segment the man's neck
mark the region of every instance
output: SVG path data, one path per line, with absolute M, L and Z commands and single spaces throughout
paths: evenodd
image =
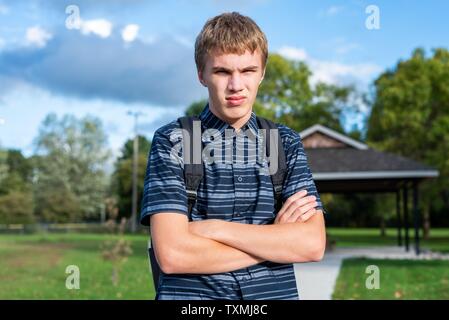
M 234 128 L 237 133 L 240 132 L 241 127 L 243 127 L 247 122 L 250 118 L 252 113 L 252 109 L 243 117 L 238 119 L 235 121 L 225 119 L 220 115 L 215 112 L 214 113 L 215 109 L 210 107 L 211 105 L 209 101 L 209 108 L 212 113 L 217 117 L 223 121 L 227 123 Z

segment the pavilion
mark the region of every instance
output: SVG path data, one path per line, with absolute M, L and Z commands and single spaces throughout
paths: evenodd
M 414 246 L 416 254 L 420 253 L 419 229 L 421 225 L 419 207 L 419 184 L 426 179 L 438 177 L 439 172 L 431 167 L 408 158 L 391 153 L 379 151 L 371 148 L 367 145 L 326 127 L 317 124 L 304 130 L 300 133 L 315 183 L 320 193 L 357 193 L 362 192 L 373 193 L 388 192 L 396 194 L 397 228 L 398 245 L 402 247 L 402 228 L 405 229 L 404 245 L 406 250 L 409 251 L 409 212 L 408 199 L 410 191 L 413 199 L 412 205 L 414 231 Z

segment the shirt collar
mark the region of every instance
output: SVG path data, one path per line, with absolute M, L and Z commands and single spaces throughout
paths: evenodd
M 234 128 L 226 122 L 222 120 L 212 113 L 209 107 L 209 103 L 208 102 L 199 116 L 201 122 L 205 129 L 216 129 L 222 134 L 228 129 L 234 130 Z M 256 115 L 253 110 L 249 119 L 242 127 L 241 130 L 245 131 L 248 129 L 252 129 L 256 134 L 258 131 L 258 127 Z

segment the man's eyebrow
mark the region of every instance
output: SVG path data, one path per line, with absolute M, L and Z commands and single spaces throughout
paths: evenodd
M 242 69 L 242 71 L 247 70 L 257 70 L 259 67 L 256 65 L 251 65 L 253 66 L 249 66 Z
M 224 67 L 218 66 L 216 66 L 212 68 L 212 71 L 226 71 L 230 72 L 233 70 Z
M 213 72 L 218 71 L 223 71 L 232 72 L 232 70 L 228 68 L 220 66 L 216 66 L 212 68 L 212 70 Z M 239 69 L 239 71 L 252 70 L 257 70 L 259 67 L 256 65 L 250 65 L 252 66 L 248 66 L 241 69 Z

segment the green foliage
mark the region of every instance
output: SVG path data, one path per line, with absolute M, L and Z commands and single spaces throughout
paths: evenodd
M 356 91 L 351 87 L 339 87 L 323 83 L 317 83 L 314 87 L 310 83 L 311 72 L 304 62 L 300 62 L 288 60 L 277 54 L 271 54 L 269 58 L 264 79 L 259 88 L 255 112 L 257 114 L 286 125 L 297 131 L 301 131 L 315 124 L 321 124 L 338 131 L 343 132 L 343 128 L 340 122 L 340 119 L 344 111 L 350 111 L 357 112 L 358 110 L 355 105 Z
M 399 61 L 395 68 L 380 75 L 374 84 L 374 96 L 372 100 L 372 109 L 368 124 L 367 136 L 369 144 L 382 150 L 391 151 L 425 163 L 439 169 L 440 175 L 435 183 L 429 183 L 424 186 L 424 204 L 434 210 L 439 210 L 447 215 L 449 208 L 449 70 L 449 50 L 440 48 L 433 51 L 433 56 L 427 57 L 423 49 L 416 49 L 411 58 L 403 61 Z
M 12 191 L 7 194 L 0 196 L 0 224 L 23 224 L 30 223 L 34 222 L 33 209 L 33 196 L 31 192 Z
M 30 223 L 34 221 L 34 214 L 33 216 L 34 204 L 31 183 L 31 165 L 30 160 L 25 158 L 19 150 L 0 150 L 0 224 Z
M 348 194 L 341 194 L 323 195 L 323 199 L 326 205 L 325 207 L 329 214 L 326 225 L 338 227 L 378 227 L 384 220 L 387 225 L 394 226 L 396 222 L 395 205 L 395 194 L 365 194 L 352 193 Z M 324 196 L 331 196 L 325 199 Z
M 130 159 L 132 159 L 133 155 L 133 145 L 134 139 L 128 139 L 125 143 L 121 150 L 121 154 L 122 154 L 119 158 L 119 160 Z M 138 144 L 139 154 L 144 154 L 142 155 L 148 156 L 149 152 L 151 148 L 151 143 L 150 141 L 146 139 L 146 137 L 139 135 L 138 138 Z
M 8 173 L 7 156 L 8 154 L 6 150 L 4 150 L 0 149 L 0 189 L 3 184 L 3 181 L 6 177 Z M 1 190 L 0 192 L 1 194 Z
M 107 138 L 99 119 L 89 116 L 79 119 L 71 115 L 65 115 L 60 119 L 54 114 L 49 114 L 44 120 L 40 128 L 39 134 L 35 141 L 37 155 L 33 158 L 34 166 L 35 196 L 37 201 L 36 210 L 37 215 L 48 221 L 72 221 L 81 219 L 98 217 L 103 205 L 103 199 L 107 190 L 107 179 L 104 169 L 106 162 L 110 156 L 110 152 L 107 147 Z
M 20 150 L 10 149 L 12 150 L 8 150 L 6 162 L 9 172 L 15 172 L 20 175 L 21 180 L 25 182 L 30 181 L 32 170 L 32 166 L 29 160 L 23 156 Z
M 119 217 L 130 217 L 132 209 L 132 181 L 133 159 L 133 139 L 129 139 L 122 148 L 122 156 L 117 159 L 111 181 L 111 189 L 117 200 L 117 204 L 119 209 Z M 148 157 L 151 146 L 151 142 L 147 140 L 144 136 L 139 136 L 139 150 L 138 159 L 137 182 L 138 199 L 141 199 L 143 192 L 144 181 Z M 137 212 L 140 212 L 140 201 L 136 204 L 138 205 Z
M 207 102 L 207 100 L 199 100 L 201 101 L 194 102 L 187 108 L 185 113 L 187 117 L 188 116 L 194 116 L 194 115 L 198 116 L 201 112 L 205 106 Z

